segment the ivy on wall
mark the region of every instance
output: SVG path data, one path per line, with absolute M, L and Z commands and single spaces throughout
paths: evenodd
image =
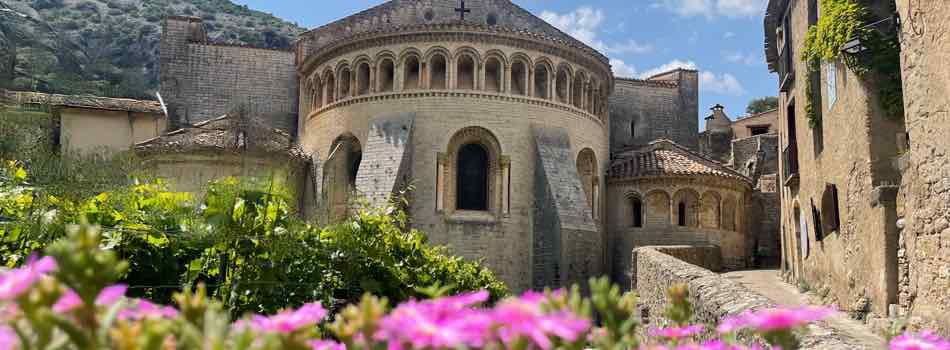
M 890 118 L 903 118 L 903 97 L 900 70 L 900 45 L 896 35 L 888 35 L 866 26 L 870 17 L 870 11 L 856 0 L 820 0 L 821 15 L 816 25 L 811 26 L 806 34 L 801 57 L 811 72 L 820 72 L 821 62 L 841 58 L 849 68 L 864 80 L 874 82 L 878 90 L 879 101 L 882 109 Z M 813 106 L 814 97 L 812 88 L 809 83 L 806 111 L 810 126 L 814 127 L 820 120 L 820 114 L 816 110 L 821 106 Z M 857 38 L 866 50 L 858 55 L 842 54 L 842 47 L 853 38 Z

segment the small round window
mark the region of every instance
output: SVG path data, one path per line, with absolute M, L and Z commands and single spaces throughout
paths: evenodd
M 497 24 L 498 19 L 496 14 L 492 13 L 489 13 L 486 18 L 486 22 L 489 26 L 493 26 Z
M 431 9 L 427 9 L 424 13 L 424 18 L 426 21 L 430 21 L 434 19 L 434 11 Z

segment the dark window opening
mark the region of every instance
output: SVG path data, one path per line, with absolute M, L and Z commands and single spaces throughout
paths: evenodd
M 389 92 L 393 91 L 395 76 L 394 65 L 392 60 L 387 59 L 381 63 L 380 68 L 380 91 L 385 92 Z
M 543 99 L 549 99 L 548 90 L 549 77 L 548 75 L 549 73 L 547 67 L 543 65 L 537 65 L 535 69 L 534 84 L 534 96 Z
M 476 210 L 483 211 L 488 210 L 488 153 L 481 145 L 475 144 L 468 144 L 459 149 L 457 164 L 457 209 L 462 210 Z
M 349 184 L 355 188 L 357 176 L 362 157 L 362 153 L 358 151 L 353 151 L 349 156 L 348 172 L 348 176 Z
M 795 104 L 789 104 L 786 110 L 787 119 L 786 121 L 787 125 L 786 130 L 788 144 L 783 152 L 784 174 L 786 179 L 790 178 L 798 174 L 799 169 L 797 143 L 796 119 L 795 108 Z
M 370 69 L 368 64 L 364 63 L 358 66 L 357 73 L 357 94 L 360 95 L 368 94 L 370 90 Z
M 678 204 L 678 225 L 681 226 L 686 226 L 686 205 L 683 201 Z
M 630 135 L 631 141 L 635 140 L 636 138 L 636 121 L 634 120 L 633 119 L 630 123 Z
M 767 126 L 757 126 L 755 127 L 749 127 L 751 135 L 754 136 L 766 134 L 770 133 L 769 132 L 769 127 Z
M 406 59 L 405 64 L 405 76 L 404 89 L 409 90 L 415 89 L 419 88 L 420 72 L 420 64 L 419 59 L 413 56 Z
M 441 55 L 435 55 L 430 60 L 430 70 L 431 68 L 430 85 L 430 89 L 445 89 L 447 85 L 447 65 L 445 57 Z
M 502 88 L 502 75 L 503 69 L 501 63 L 498 59 L 494 58 L 490 58 L 486 63 L 485 72 L 485 90 L 493 92 L 500 92 Z
M 460 89 L 475 90 L 475 72 L 476 66 L 472 56 L 464 55 L 458 59 L 457 68 L 457 88 Z
M 642 202 L 639 198 L 635 198 L 632 200 L 633 214 L 633 227 L 643 227 L 643 221 L 642 223 L 643 215 L 643 209 Z
M 526 87 L 526 82 L 527 68 L 523 62 L 517 61 L 512 65 L 511 72 L 511 84 L 510 88 L 512 93 L 518 95 L 525 95 L 527 90 Z
M 822 221 L 821 217 L 821 213 L 815 206 L 813 201 L 809 204 L 811 205 L 811 209 L 813 217 L 814 229 L 814 233 L 816 241 L 822 241 L 824 237 Z
M 824 224 L 824 232 L 832 232 L 840 230 L 840 214 L 838 200 L 838 192 L 835 184 L 827 184 L 823 194 L 821 203 L 822 221 Z

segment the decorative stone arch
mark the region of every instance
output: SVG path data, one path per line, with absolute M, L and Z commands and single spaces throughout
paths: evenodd
M 481 57 L 476 49 L 469 47 L 459 47 L 453 55 L 454 81 L 454 85 L 456 89 L 475 90 L 478 86 L 477 76 L 479 76 Z
M 721 204 L 721 195 L 715 191 L 710 190 L 703 193 L 701 199 L 700 222 L 700 228 L 719 229 L 722 215 Z
M 482 66 L 484 67 L 484 76 L 482 79 L 482 89 L 491 92 L 506 92 L 505 82 L 508 70 L 508 62 L 503 53 L 498 50 L 492 50 L 486 53 Z
M 672 205 L 673 203 L 673 217 L 676 218 L 676 225 L 686 227 L 699 227 L 700 197 L 699 193 L 695 190 L 691 188 L 684 188 L 677 191 L 674 195 Z
M 579 71 L 575 73 L 572 85 L 572 94 L 571 101 L 574 106 L 580 109 L 585 108 L 584 99 L 585 94 L 585 90 L 588 80 L 588 74 L 584 71 Z
M 340 100 L 350 97 L 352 93 L 352 84 L 354 76 L 349 64 L 346 60 L 342 60 L 337 63 L 335 70 L 337 85 L 337 90 L 336 97 Z
M 570 103 L 573 74 L 573 69 L 568 63 L 562 63 L 558 65 L 554 88 L 555 94 L 555 101 L 566 104 Z
M 353 64 L 356 83 L 354 92 L 357 96 L 372 93 L 372 78 L 373 66 L 372 59 L 367 55 L 360 55 L 355 59 Z
M 531 84 L 529 79 L 533 65 L 533 60 L 526 54 L 519 52 L 511 55 L 510 62 L 510 74 L 509 90 L 512 94 L 528 96 L 529 94 Z
M 323 99 L 325 105 L 330 105 L 336 101 L 336 83 L 335 72 L 327 66 L 323 74 Z
M 426 74 L 428 78 L 427 82 L 430 89 L 449 89 L 449 72 L 451 52 L 443 47 L 436 46 L 427 50 L 423 60 L 427 68 Z
M 421 51 L 415 48 L 407 48 L 400 53 L 398 66 L 402 72 L 402 90 L 410 90 L 421 89 L 423 86 L 423 72 L 422 55 Z
M 396 57 L 391 51 L 383 51 L 378 54 L 376 58 L 376 91 L 383 92 L 391 92 L 395 90 L 396 70 Z
M 551 62 L 551 60 L 546 57 L 537 58 L 533 68 L 534 76 L 533 82 L 534 86 L 533 92 L 534 96 L 543 99 L 551 100 L 552 98 L 551 94 L 552 90 L 551 86 L 553 81 L 554 70 L 554 66 Z
M 645 200 L 645 226 L 649 227 L 668 226 L 670 225 L 670 216 L 671 212 L 670 207 L 670 196 L 666 191 L 659 189 L 655 189 L 650 191 L 644 196 Z
M 583 189 L 585 193 L 587 202 L 591 210 L 590 214 L 594 220 L 599 220 L 599 188 L 598 165 L 596 156 L 593 150 L 589 148 L 585 148 L 578 153 L 576 160 L 576 167 Z
M 358 138 L 348 132 L 338 136 L 331 145 L 328 151 L 328 156 L 324 164 L 323 175 L 323 200 L 328 211 L 328 218 L 333 222 L 338 222 L 346 217 L 352 195 L 356 189 L 356 180 L 359 167 L 362 157 L 362 146 Z
M 625 201 L 625 213 L 623 217 L 629 217 L 629 219 L 625 219 L 625 225 L 629 227 L 640 228 L 644 227 L 645 219 L 645 207 L 644 198 L 638 191 L 629 191 L 624 195 Z
M 311 84 L 311 88 L 310 92 L 311 96 L 311 110 L 315 111 L 322 107 L 324 103 L 323 100 L 323 83 L 322 79 L 318 76 L 315 75 L 310 77 Z
M 478 210 L 495 215 L 506 215 L 509 211 L 509 162 L 508 157 L 502 155 L 502 149 L 498 140 L 490 130 L 476 126 L 471 126 L 460 129 L 452 136 L 447 144 L 445 153 L 440 153 L 438 157 L 436 193 L 436 210 L 450 215 L 460 209 L 460 195 L 473 195 L 459 193 L 460 181 L 467 180 L 460 177 L 459 169 L 463 169 L 467 164 L 460 164 L 460 156 L 464 157 L 463 151 L 476 147 L 484 152 L 485 160 L 484 168 L 485 180 L 484 188 L 485 203 L 484 210 Z
M 723 196 L 722 203 L 722 215 L 720 227 L 722 230 L 731 231 L 737 231 L 738 202 L 734 195 L 730 195 Z

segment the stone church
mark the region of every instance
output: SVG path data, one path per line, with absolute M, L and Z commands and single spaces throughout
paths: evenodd
M 168 17 L 161 41 L 161 89 L 171 131 L 135 146 L 156 170 L 187 189 L 221 175 L 283 176 L 298 196 L 300 213 L 323 223 L 344 219 L 357 198 L 379 205 L 411 186 L 408 209 L 413 227 L 426 232 L 433 243 L 448 245 L 453 253 L 485 263 L 516 291 L 579 282 L 605 274 L 628 285 L 632 248 L 644 245 L 693 245 L 714 247 L 724 269 L 746 268 L 763 250 L 779 249 L 761 242 L 777 239 L 777 232 L 762 224 L 777 208 L 763 209 L 759 194 L 774 191 L 774 143 L 756 134 L 754 143 L 730 137 L 701 138 L 698 128 L 698 73 L 681 68 L 644 79 L 615 78 L 607 57 L 507 0 L 393 0 L 301 34 L 291 52 L 211 43 L 198 17 Z M 730 121 L 717 106 L 710 118 L 724 118 L 728 129 Z

